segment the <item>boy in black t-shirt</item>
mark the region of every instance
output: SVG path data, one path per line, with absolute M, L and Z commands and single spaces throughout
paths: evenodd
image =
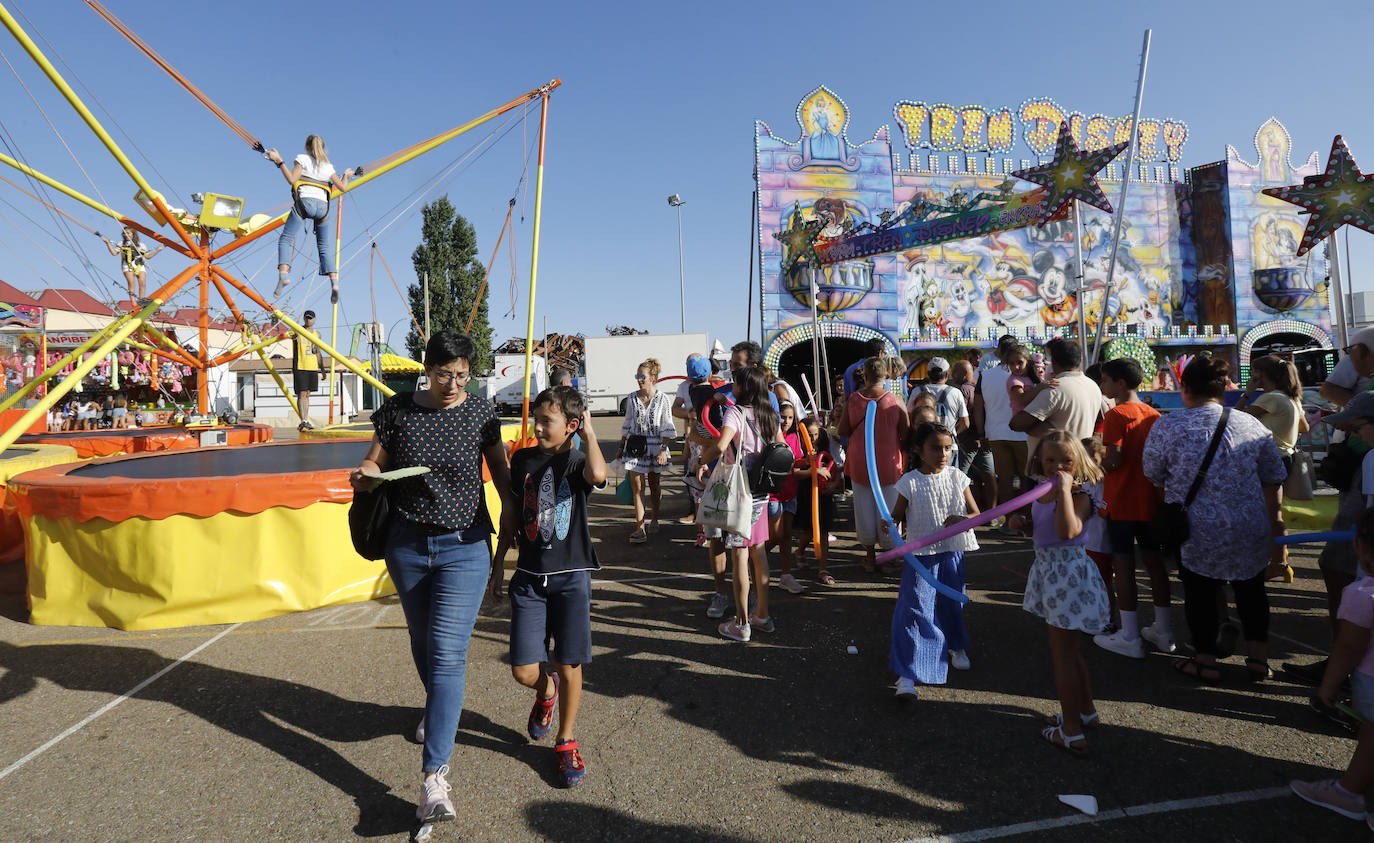
M 584 400 L 573 387 L 557 386 L 538 394 L 531 409 L 537 446 L 519 449 L 511 457 L 511 479 L 514 499 L 523 503 L 519 530 L 514 539 L 520 555 L 509 588 L 512 609 L 510 655 L 515 681 L 537 692 L 527 725 L 528 736 L 537 741 L 551 732 L 554 707 L 559 709 L 559 728 L 555 746 L 559 777 L 565 787 L 578 786 L 587 773 L 573 734 L 582 688 L 582 665 L 591 662 L 590 621 L 590 572 L 600 568 L 588 529 L 586 502 L 591 489 L 604 487 L 608 468 L 589 422 Z M 505 550 L 493 558 L 490 590 L 493 597 L 502 596 Z M 555 639 L 552 662 L 557 672 L 547 673 L 542 669 L 549 637 Z M 586 453 L 573 449 L 573 434 L 580 431 L 586 444 Z M 512 537 L 502 536 L 501 548 L 508 547 Z

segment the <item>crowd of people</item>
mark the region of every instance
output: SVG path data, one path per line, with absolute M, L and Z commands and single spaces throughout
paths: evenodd
M 685 476 L 700 534 L 714 586 L 706 611 L 722 637 L 743 643 L 779 629 L 769 601 L 769 549 L 779 554 L 781 589 L 799 594 L 807 563 L 814 564 L 814 588 L 836 583 L 827 563 L 836 530 L 854 533 L 865 574 L 899 576 L 888 659 L 902 701 L 972 665 L 970 631 L 964 617 L 966 557 L 980 548 L 969 519 L 1004 503 L 989 528 L 1029 539 L 1033 554 L 1022 607 L 1045 622 L 1058 705 L 1041 729 L 1042 740 L 1072 755 L 1088 753 L 1088 733 L 1100 721 L 1082 638 L 1122 658 L 1145 659 L 1148 649 L 1175 653 L 1172 568 L 1178 576 L 1191 654 L 1174 663 L 1182 680 L 1213 684 L 1225 681 L 1222 664 L 1243 643 L 1243 674 L 1249 682 L 1270 681 L 1268 580 L 1290 579 L 1281 502 L 1304 422 L 1296 370 L 1278 357 L 1259 358 L 1242 402 L 1226 407 L 1231 365 L 1220 357 L 1200 354 L 1180 374 L 1183 409 L 1163 416 L 1138 396 L 1148 372 L 1132 358 L 1116 358 L 1085 369 L 1080 345 L 1061 339 L 1032 350 L 1008 335 L 986 359 L 930 359 L 920 383 L 906 384 L 907 368 L 879 347 L 845 373 L 828 414 L 764 367 L 757 343 L 736 343 L 726 367 L 694 354 L 673 397 L 658 388 L 663 366 L 652 358 L 639 363 L 613 461 L 605 461 L 581 397 L 572 386 L 554 385 L 531 401 L 535 444 L 506 455 L 491 404 L 464 392 L 474 352 L 466 336 L 439 333 L 426 347 L 427 391 L 391 397 L 376 413 L 373 448 L 351 479 L 361 489 L 384 470 L 425 465 L 430 472 L 396 483 L 386 561 L 410 625 L 412 654 L 428 697 L 416 737 L 423 745 L 420 820 L 453 818 L 446 776 L 462 694 L 466 649 L 483 594 L 510 595 L 512 678 L 535 694 L 526 729 L 535 741 L 557 730 L 553 754 L 561 783 L 575 787 L 588 775 L 574 733 L 584 666 L 590 663 L 590 576 L 599 566 L 587 522 L 587 497 L 617 469 L 626 474 L 636 524 L 627 541 L 644 545 L 657 533 L 678 420 L 685 423 Z M 1345 407 L 1324 420 L 1350 435 L 1326 457 L 1341 493 L 1334 530 L 1352 530 L 1353 541 L 1331 543 L 1321 557 L 1334 639 L 1331 658 L 1311 671 L 1316 705 L 1330 711 L 1348 680 L 1362 723 L 1355 757 L 1342 779 L 1292 783 L 1298 796 L 1355 818 L 1366 818 L 1363 792 L 1374 783 L 1374 578 L 1358 578 L 1374 566 L 1374 461 L 1364 459 L 1374 441 L 1374 328 L 1358 332 L 1323 392 Z M 489 561 L 479 461 L 484 458 L 503 501 L 499 548 Z M 1139 609 L 1137 565 L 1147 572 L 1153 611 L 1146 625 Z M 512 546 L 519 555 L 506 590 L 504 556 Z M 840 526 L 839 498 L 850 498 L 853 523 Z
M 48 432 L 71 431 L 91 431 L 103 429 L 123 429 L 130 426 L 128 396 L 117 390 L 99 397 L 91 396 L 70 398 L 53 406 L 47 414 L 47 428 Z

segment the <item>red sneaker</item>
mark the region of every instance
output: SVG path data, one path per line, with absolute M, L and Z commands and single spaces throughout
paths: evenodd
M 586 779 L 586 768 L 575 740 L 563 740 L 556 743 L 555 750 L 558 762 L 558 768 L 559 775 L 565 788 L 572 788 L 581 784 Z
M 548 675 L 553 684 L 554 695 L 548 699 L 542 699 L 537 690 L 534 704 L 530 712 L 526 730 L 532 740 L 539 740 L 546 736 L 551 730 L 552 720 L 558 697 L 559 678 L 555 672 Z

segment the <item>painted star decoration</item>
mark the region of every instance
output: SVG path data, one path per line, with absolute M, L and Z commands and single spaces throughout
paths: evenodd
M 1362 174 L 1340 134 L 1334 140 L 1325 172 L 1320 175 L 1306 176 L 1300 185 L 1264 189 L 1262 193 L 1305 208 L 1310 216 L 1296 255 L 1302 256 L 1323 239 L 1345 224 L 1350 224 L 1374 234 L 1374 174 Z
M 805 261 L 819 263 L 819 259 L 815 249 L 815 241 L 822 226 L 819 220 L 803 221 L 798 211 L 794 210 L 789 228 L 773 234 L 774 238 L 783 243 L 787 259 L 785 270 L 790 273 L 798 263 Z
M 1070 135 L 1067 123 L 1061 123 L 1055 156 L 1050 163 L 1010 173 L 1015 177 L 1041 185 L 1049 190 L 1039 222 L 1043 224 L 1054 218 L 1072 201 L 1076 199 L 1110 213 L 1113 208 L 1097 183 L 1096 174 L 1129 145 L 1127 141 L 1089 152 L 1080 149 Z

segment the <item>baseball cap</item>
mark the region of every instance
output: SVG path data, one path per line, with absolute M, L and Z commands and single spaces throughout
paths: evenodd
M 940 371 L 942 372 L 950 370 L 950 364 L 944 357 L 933 357 L 928 364 L 928 369 L 932 371 Z
M 1329 424 L 1340 424 L 1358 420 L 1364 418 L 1374 418 L 1374 392 L 1361 392 L 1354 395 L 1341 411 L 1327 415 L 1322 420 Z M 1358 333 L 1352 338 L 1352 344 L 1358 344 L 1353 342 Z
M 307 319 L 314 318 L 317 316 L 313 310 L 305 310 L 302 318 Z
M 687 377 L 694 382 L 699 382 L 705 380 L 711 373 L 711 364 L 709 359 L 703 356 L 694 356 L 687 360 Z

